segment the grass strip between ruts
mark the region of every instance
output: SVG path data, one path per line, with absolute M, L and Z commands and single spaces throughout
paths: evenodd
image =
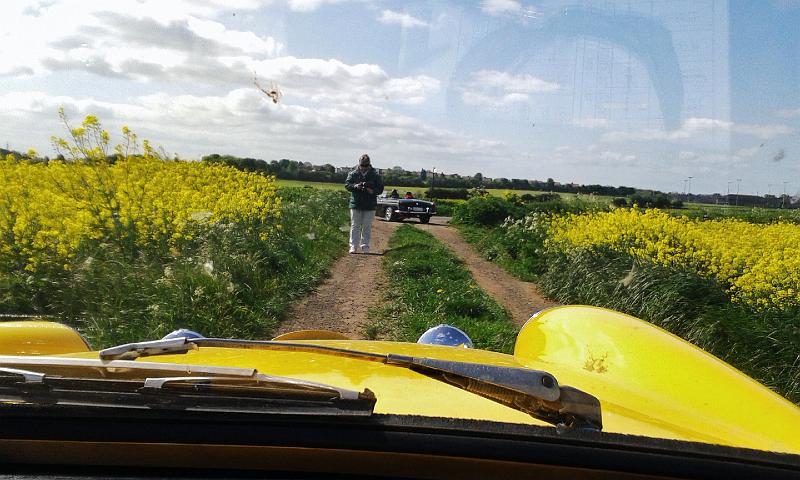
M 389 280 L 386 292 L 387 301 L 370 312 L 370 321 L 366 329 L 366 338 L 414 342 L 428 328 L 444 323 L 460 328 L 468 334 L 477 348 L 507 353 L 512 351 L 517 331 L 508 314 L 500 305 L 477 285 L 462 261 L 431 235 L 409 225 L 404 225 L 397 230 L 390 241 L 390 248 L 385 255 L 383 266 Z

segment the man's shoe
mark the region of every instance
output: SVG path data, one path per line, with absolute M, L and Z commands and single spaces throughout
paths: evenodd
M 350 247 L 349 252 L 351 254 L 357 253 L 356 252 L 356 248 L 354 247 Z
M 363 247 L 362 246 L 362 250 L 361 248 L 363 254 L 369 254 L 370 250 L 369 247 L 365 247 L 367 246 Z

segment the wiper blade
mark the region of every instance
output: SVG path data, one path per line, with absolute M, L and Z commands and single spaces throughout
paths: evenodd
M 573 387 L 559 385 L 554 376 L 547 372 L 525 368 L 507 367 L 387 354 L 378 354 L 321 345 L 275 341 L 234 340 L 206 338 L 181 338 L 122 345 L 99 351 L 100 359 L 131 358 L 150 355 L 184 353 L 200 347 L 213 347 L 291 351 L 333 355 L 383 363 L 410 369 L 434 379 L 441 381 L 505 405 L 557 426 L 602 430 L 602 418 L 600 402 L 596 397 Z
M 43 405 L 76 405 L 123 408 L 165 408 L 186 410 L 273 414 L 351 415 L 360 416 L 371 415 L 377 400 L 369 389 L 359 392 L 319 383 L 290 378 L 265 375 L 251 369 L 122 361 L 102 362 L 97 360 L 56 357 L 22 357 L 0 356 L 0 402 L 8 402 Z M 170 376 L 142 376 L 151 373 Z M 204 376 L 188 375 L 202 371 Z

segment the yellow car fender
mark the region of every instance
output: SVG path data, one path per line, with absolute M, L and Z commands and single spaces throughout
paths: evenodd
M 76 330 L 62 324 L 47 321 L 28 320 L 24 321 L 16 321 L 0 322 L 0 355 L 50 355 L 83 352 L 87 352 L 91 350 L 90 346 Z
M 721 360 L 665 330 L 631 316 L 610 310 L 591 306 L 564 306 L 545 310 L 532 317 L 521 330 L 515 345 L 514 356 L 524 365 L 553 373 L 560 382 L 591 392 L 600 399 L 605 423 L 621 433 L 632 433 L 751 447 L 756 449 L 800 452 L 800 409 L 785 399 Z M 640 431 L 636 418 L 641 419 L 649 431 Z

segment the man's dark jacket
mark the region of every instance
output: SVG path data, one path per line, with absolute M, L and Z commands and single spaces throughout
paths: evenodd
M 345 184 L 345 188 L 352 193 L 349 204 L 349 209 L 368 210 L 374 210 L 377 205 L 377 196 L 383 192 L 384 188 L 383 182 L 379 174 L 374 168 L 370 167 L 364 174 L 357 168 L 348 174 Z M 372 195 L 368 191 L 356 188 L 356 185 L 366 181 L 366 186 L 373 189 Z

